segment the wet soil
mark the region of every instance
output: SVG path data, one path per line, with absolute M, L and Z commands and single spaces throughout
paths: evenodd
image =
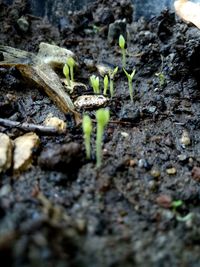
M 8 7 L 0 1 L 0 44 L 7 45 L 37 53 L 39 43 L 43 41 L 56 44 L 70 49 L 76 54 L 79 64 L 79 69 L 75 74 L 76 79 L 89 85 L 89 75 L 98 73 L 88 69 L 84 63 L 86 59 L 92 59 L 96 62 L 106 62 L 120 67 L 115 82 L 115 96 L 108 102 L 111 118 L 104 136 L 103 164 L 100 169 L 95 169 L 95 133 L 92 137 L 92 161 L 86 160 L 81 126 L 76 126 L 71 123 L 69 114 L 63 114 L 42 91 L 25 81 L 15 68 L 8 69 L 0 68 L 0 117 L 22 122 L 42 124 L 49 112 L 68 122 L 67 134 L 50 136 L 41 133 L 39 149 L 33 152 L 34 160 L 31 168 L 16 175 L 11 169 L 1 175 L 0 184 L 0 258 L 5 266 L 57 266 L 85 266 L 89 267 L 116 266 L 187 266 L 198 267 L 200 262 L 200 183 L 200 139 L 199 135 L 200 123 L 200 93 L 199 89 L 200 77 L 199 59 L 200 43 L 200 31 L 191 25 L 187 25 L 176 18 L 174 13 L 163 11 L 161 15 L 148 21 L 142 19 L 136 22 L 131 22 L 132 12 L 127 1 L 99 1 L 80 12 L 69 13 L 69 23 L 62 28 L 53 26 L 46 21 L 31 15 L 29 8 L 25 1 L 15 1 L 13 5 Z M 130 73 L 135 67 L 136 73 L 133 84 L 134 90 L 134 102 L 130 102 L 127 80 L 121 68 L 121 54 L 116 40 L 111 46 L 107 41 L 108 24 L 123 17 L 123 13 L 127 18 L 127 69 Z M 13 139 L 23 134 L 22 130 L 0 126 L 0 131 L 6 133 Z M 17 19 L 24 15 L 29 23 L 29 31 L 23 32 L 17 25 Z M 88 113 L 95 120 L 95 109 Z M 187 142 L 183 137 L 186 132 Z M 79 95 L 86 92 L 75 92 Z

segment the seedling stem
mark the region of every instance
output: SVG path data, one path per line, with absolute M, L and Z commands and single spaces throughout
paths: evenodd
M 92 129 L 92 123 L 91 119 L 88 115 L 84 115 L 83 118 L 82 125 L 84 136 L 85 145 L 86 153 L 86 158 L 89 159 L 91 158 L 91 148 L 90 144 Z
M 123 69 L 125 74 L 126 74 L 128 81 L 129 91 L 131 102 L 133 102 L 133 86 L 132 81 L 135 75 L 136 70 L 134 69 L 130 75 L 125 69 Z
M 97 126 L 96 143 L 96 167 L 99 168 L 101 166 L 102 162 L 102 142 L 104 130 L 109 121 L 110 116 L 109 111 L 108 109 L 98 109 L 96 113 Z
M 90 78 L 91 85 L 93 89 L 94 93 L 99 94 L 100 92 L 99 81 L 99 77 L 98 77 L 94 75 L 93 74 Z
M 109 83 L 108 77 L 109 76 L 105 75 L 104 80 L 104 89 L 103 94 L 106 95 L 107 95 L 107 91 Z
M 114 95 L 114 77 L 116 74 L 118 70 L 118 67 L 116 67 L 113 71 L 109 71 L 110 85 L 110 91 L 111 99 Z
M 65 64 L 63 68 L 63 72 L 66 78 L 67 82 L 69 86 L 71 85 L 70 81 L 69 72 L 69 68 L 67 64 Z
M 70 72 L 71 81 L 74 82 L 74 72 L 75 60 L 71 57 L 70 56 L 67 60 L 67 65 L 69 66 Z
M 122 64 L 123 68 L 126 68 L 126 53 L 125 44 L 125 40 L 122 34 L 121 36 L 120 34 L 119 39 L 119 45 L 121 49 L 122 55 Z

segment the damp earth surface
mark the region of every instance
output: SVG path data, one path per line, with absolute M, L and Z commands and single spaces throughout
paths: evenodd
M 0 118 L 22 123 L 42 125 L 50 113 L 67 123 L 67 132 L 54 134 L 38 133 L 40 143 L 32 152 L 32 164 L 27 170 L 15 172 L 12 166 L 5 172 L 0 173 L 0 258 L 5 266 L 23 267 L 40 266 L 56 267 L 77 266 L 98 267 L 145 266 L 199 266 L 200 258 L 200 207 L 200 77 L 200 31 L 192 25 L 188 25 L 178 19 L 173 12 L 165 10 L 158 16 L 148 20 L 143 19 L 132 21 L 134 6 L 127 0 L 107 1 L 99 0 L 79 11 L 70 12 L 64 24 L 56 26 L 51 24 L 45 19 L 31 15 L 28 4 L 24 1 L 16 1 L 8 6 L 0 0 L 0 44 L 13 47 L 34 53 L 38 53 L 39 43 L 44 42 L 69 49 L 75 54 L 78 65 L 75 71 L 75 80 L 85 85 L 77 87 L 70 94 L 72 101 L 83 95 L 93 94 L 88 78 L 93 74 L 99 76 L 102 90 L 103 80 L 95 66 L 102 64 L 119 68 L 114 80 L 114 97 L 109 99 L 104 105 L 110 109 L 110 121 L 105 131 L 103 141 L 103 164 L 98 170 L 95 166 L 95 135 L 96 129 L 95 112 L 98 107 L 94 107 L 88 110 L 80 109 L 80 114 L 87 113 L 93 119 L 92 154 L 91 160 L 86 160 L 82 129 L 81 125 L 76 125 L 71 114 L 62 112 L 42 90 L 23 77 L 16 67 L 0 67 Z M 121 32 L 127 40 L 126 69 L 130 74 L 135 68 L 136 72 L 133 82 L 133 103 L 130 99 L 127 78 L 122 69 L 121 52 L 118 45 L 118 37 Z M 1 125 L 0 132 L 9 136 L 12 141 L 28 132 L 20 128 Z M 62 77 L 62 71 L 58 74 Z

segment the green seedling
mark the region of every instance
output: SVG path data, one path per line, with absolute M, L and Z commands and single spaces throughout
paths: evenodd
M 193 215 L 193 213 L 189 213 L 184 216 L 181 216 L 177 210 L 179 208 L 182 206 L 183 206 L 184 202 L 181 200 L 173 200 L 171 204 L 172 210 L 174 213 L 177 220 L 178 221 L 182 222 L 186 222 L 192 219 Z
M 69 75 L 70 73 L 69 68 L 67 64 L 65 64 L 63 68 L 63 74 L 65 75 L 67 82 L 69 86 L 71 85 L 70 80 L 70 76 Z
M 99 77 L 98 77 L 94 75 L 93 74 L 90 78 L 91 85 L 93 89 L 94 93 L 99 94 L 100 92 L 99 81 Z
M 89 159 L 91 158 L 91 148 L 90 144 L 92 129 L 92 123 L 91 119 L 88 115 L 84 115 L 83 118 L 82 123 L 82 127 L 84 135 L 85 148 L 86 152 L 86 158 Z
M 97 128 L 96 141 L 96 167 L 99 168 L 101 166 L 102 162 L 102 142 L 104 131 L 105 128 L 109 121 L 110 117 L 109 110 L 107 109 L 103 109 L 103 108 L 96 111 Z
M 69 66 L 70 74 L 71 81 L 74 82 L 74 67 L 76 63 L 74 59 L 71 57 L 70 56 L 67 60 L 67 65 Z
M 128 80 L 129 92 L 131 101 L 133 102 L 133 86 L 132 81 L 135 75 L 136 70 L 134 69 L 130 75 L 123 67 L 123 70 L 126 75 Z
M 181 207 L 183 205 L 183 201 L 181 200 L 176 200 L 171 202 L 173 203 L 171 205 L 174 212 L 176 212 L 177 208 Z
M 159 82 L 159 86 L 162 87 L 166 84 L 166 79 L 164 74 L 162 73 L 164 72 L 159 72 L 154 74 L 158 77 Z
M 122 56 L 122 65 L 124 69 L 126 66 L 126 53 L 125 44 L 125 40 L 122 34 L 121 36 L 120 34 L 119 39 L 119 47 L 121 48 Z
M 177 221 L 184 222 L 190 221 L 192 219 L 193 215 L 193 213 L 188 213 L 188 214 L 182 217 L 182 216 L 177 215 L 176 217 Z
M 116 74 L 118 70 L 118 67 L 117 67 L 112 71 L 113 70 L 109 70 L 110 85 L 110 91 L 111 99 L 114 95 L 114 77 Z
M 104 80 L 104 87 L 103 94 L 106 95 L 107 95 L 107 93 L 109 82 L 108 77 L 109 76 L 105 75 Z
M 92 26 L 94 34 L 98 34 L 100 30 L 100 27 L 99 27 L 95 25 Z
M 159 86 L 162 87 L 164 87 L 166 84 L 166 78 L 163 72 L 164 64 L 164 58 L 161 54 L 161 67 L 159 72 L 155 73 L 155 76 L 158 77 L 159 82 Z

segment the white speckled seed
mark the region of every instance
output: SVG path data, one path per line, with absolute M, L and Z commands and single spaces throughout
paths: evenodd
M 79 96 L 74 103 L 74 106 L 79 109 L 90 109 L 97 108 L 103 106 L 107 103 L 109 99 L 105 97 L 102 95 L 82 95 L 84 96 Z

